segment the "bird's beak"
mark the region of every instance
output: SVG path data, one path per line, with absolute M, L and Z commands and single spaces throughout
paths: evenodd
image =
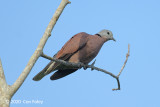
M 112 40 L 116 42 L 116 41 L 113 37 Z

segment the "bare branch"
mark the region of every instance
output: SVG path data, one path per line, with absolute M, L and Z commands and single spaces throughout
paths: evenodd
M 11 87 L 11 96 L 13 96 L 16 91 L 17 91 L 24 81 L 30 72 L 32 68 L 36 62 L 37 60 L 40 56 L 46 43 L 48 39 L 51 35 L 51 32 L 57 21 L 63 10 L 68 3 L 70 3 L 70 1 L 66 0 L 62 0 L 62 1 L 56 11 L 47 27 L 45 32 L 44 33 L 43 37 L 42 37 L 38 46 L 34 53 L 31 57 L 28 63 L 23 71 L 19 77 Z
M 128 60 L 128 58 L 130 55 L 130 44 L 128 44 L 128 53 L 126 55 L 126 59 L 118 75 L 116 76 L 119 77 L 120 76 Z
M 113 88 L 112 91 L 120 90 L 120 84 L 119 77 L 117 77 L 116 80 L 117 80 L 118 88 Z
M 5 79 L 4 71 L 2 66 L 2 63 L 0 58 L 0 107 L 2 106 L 2 107 L 8 107 L 9 106 L 9 103 L 6 103 L 6 101 L 8 101 L 8 99 L 10 99 L 10 98 L 8 98 L 8 95 L 7 94 L 8 94 L 9 86 L 7 85 L 7 83 L 6 83 L 6 79 Z M 10 97 L 10 96 L 9 97 Z
M 3 68 L 2 63 L 0 58 L 0 85 L 1 87 L 0 88 L 5 85 L 7 85 L 5 77 Z
M 126 59 L 118 75 L 117 76 L 113 74 L 112 73 L 100 68 L 94 66 L 95 62 L 95 61 L 90 65 L 86 65 L 80 62 L 78 63 L 73 63 L 58 59 L 57 59 L 53 57 L 48 56 L 43 53 L 42 52 L 41 57 L 48 59 L 52 61 L 54 61 L 58 62 L 67 66 L 72 66 L 80 69 L 81 68 L 83 67 L 84 69 L 91 68 L 91 70 L 95 70 L 103 72 L 111 76 L 117 80 L 118 88 L 112 89 L 113 91 L 116 90 L 120 90 L 120 84 L 119 77 L 123 70 L 127 62 L 130 52 L 130 46 L 128 43 L 128 52 L 126 56 Z
M 120 84 L 119 77 L 121 74 L 128 60 L 128 58 L 130 55 L 130 45 L 128 43 L 128 53 L 126 55 L 126 59 L 119 73 L 120 74 L 118 74 L 116 79 L 117 79 L 118 88 L 112 89 L 113 91 L 118 90 L 120 90 Z
M 79 68 L 86 66 L 82 63 L 73 63 L 69 62 L 59 59 L 45 55 L 43 52 L 41 55 L 41 57 L 45 58 L 49 60 L 58 62 L 67 66 L 71 66 Z

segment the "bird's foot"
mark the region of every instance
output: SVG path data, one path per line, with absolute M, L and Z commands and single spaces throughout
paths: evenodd
M 77 63 L 80 69 L 81 68 L 83 67 L 84 70 L 88 69 L 86 68 L 88 67 L 84 64 L 80 62 Z
M 84 64 L 83 69 L 86 70 L 87 68 L 86 64 L 85 66 Z

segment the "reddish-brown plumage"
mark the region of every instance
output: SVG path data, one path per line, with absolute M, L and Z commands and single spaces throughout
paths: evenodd
M 76 52 L 76 50 L 77 52 L 79 48 L 84 46 L 86 43 L 88 39 L 89 34 L 82 32 L 83 33 L 79 33 L 73 36 L 61 49 L 58 53 L 57 52 L 56 58 L 60 59 L 58 58 L 63 59 L 64 56 L 68 54 L 72 54 Z
M 87 64 L 96 57 L 96 56 L 101 48 L 103 44 L 106 40 L 106 38 L 101 37 L 97 35 L 90 35 L 86 33 L 82 32 L 81 32 L 72 37 L 61 49 L 55 56 L 56 58 L 61 59 L 67 61 L 76 63 L 81 62 L 85 64 Z M 50 73 L 55 70 L 59 70 L 58 71 L 54 73 L 51 77 L 52 80 L 55 80 L 63 77 L 71 73 L 76 71 L 78 69 L 71 67 L 73 68 L 63 68 L 65 67 L 61 64 L 56 62 L 51 61 L 44 69 L 32 79 L 37 81 L 44 77 L 46 75 Z
M 69 62 L 76 62 L 74 63 L 78 62 L 81 62 L 85 64 L 87 64 L 92 60 L 95 58 L 102 46 L 105 41 L 104 40 L 104 39 L 96 35 L 88 35 L 87 40 L 87 42 L 85 42 L 85 46 L 81 49 L 77 51 L 77 52 L 73 54 L 69 60 Z M 80 41 L 83 42 L 83 41 L 84 40 Z

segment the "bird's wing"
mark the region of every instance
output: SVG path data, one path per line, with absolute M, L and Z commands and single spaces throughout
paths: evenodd
M 84 47 L 86 44 L 87 43 L 89 34 L 82 32 L 80 33 L 79 33 L 73 36 L 61 49 L 54 57 L 58 59 L 61 59 L 66 61 L 75 53 Z M 46 75 L 50 73 L 56 69 L 60 64 L 61 63 L 51 61 L 46 67 L 33 78 L 33 80 L 37 81 L 40 80 Z
M 88 38 L 89 34 L 82 32 L 80 33 L 79 33 L 73 36 L 61 49 L 58 53 L 57 52 L 56 58 L 60 59 L 64 59 L 62 58 L 67 56 L 65 55 L 71 54 L 68 56 L 71 56 L 72 55 L 85 46 L 88 40 Z
M 80 33 L 79 33 L 73 36 L 61 49 L 57 54 L 55 57 L 58 59 L 59 59 L 63 60 L 68 61 L 69 58 L 75 53 L 84 47 L 86 44 L 87 43 L 89 34 L 82 32 Z M 57 62 L 51 67 L 53 72 L 54 69 L 57 69 L 55 68 L 61 64 Z M 46 71 L 50 73 L 52 71 L 48 70 L 50 71 Z

